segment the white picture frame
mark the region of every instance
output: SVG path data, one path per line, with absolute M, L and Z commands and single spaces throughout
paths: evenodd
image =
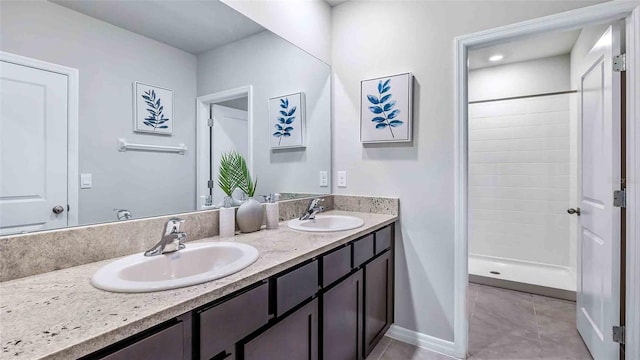
M 395 75 L 375 78 L 361 81 L 360 140 L 362 144 L 374 143 L 412 142 L 412 116 L 413 108 L 412 100 L 413 73 L 403 73 Z
M 301 148 L 305 147 L 306 134 L 305 103 L 305 94 L 301 92 L 280 96 L 269 98 L 269 133 L 271 149 L 274 150 L 280 149 Z
M 140 82 L 134 82 L 133 86 L 134 104 L 134 132 L 171 136 L 174 128 L 174 101 L 173 90 L 161 87 Z

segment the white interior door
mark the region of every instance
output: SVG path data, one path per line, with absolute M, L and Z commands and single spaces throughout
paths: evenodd
M 620 54 L 620 28 L 612 25 L 601 37 L 586 57 L 580 80 L 581 147 L 580 224 L 580 247 L 578 269 L 577 315 L 577 327 L 595 360 L 614 359 L 619 358 L 619 346 L 612 341 L 612 327 L 619 324 L 620 284 L 620 209 L 613 206 L 613 191 L 620 188 L 621 135 L 620 130 L 620 74 L 612 70 L 612 56 Z
M 8 62 L 0 61 L 0 235 L 57 228 L 67 226 L 67 153 L 68 77 L 64 75 Z
M 220 157 L 222 153 L 235 150 L 244 156 L 248 163 L 249 160 L 248 131 L 248 112 L 218 105 L 213 105 L 213 116 L 214 124 L 212 134 L 212 169 L 214 184 L 217 184 L 217 180 L 219 171 Z M 213 192 L 213 204 L 217 204 L 223 201 L 225 194 L 215 185 Z M 247 164 L 251 169 L 251 164 Z

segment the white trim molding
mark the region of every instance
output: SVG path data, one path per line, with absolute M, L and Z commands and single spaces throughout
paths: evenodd
M 468 347 L 468 327 L 467 302 L 468 280 L 468 237 L 467 192 L 468 170 L 467 156 L 468 144 L 468 92 L 468 75 L 467 54 L 470 49 L 504 42 L 547 32 L 581 28 L 589 25 L 625 19 L 627 28 L 627 144 L 627 246 L 626 317 L 627 335 L 626 354 L 628 359 L 640 359 L 640 244 L 636 244 L 640 233 L 640 154 L 640 63 L 640 46 L 638 33 L 640 33 L 640 6 L 637 1 L 612 1 L 591 6 L 462 36 L 455 38 L 455 146 L 454 150 L 455 188 L 454 293 L 454 357 L 465 358 Z M 438 351 L 437 343 L 433 349 Z
M 390 338 L 416 346 L 434 352 L 454 358 L 461 358 L 456 354 L 455 347 L 453 342 L 434 337 L 404 328 L 392 324 L 386 334 Z
M 626 274 L 627 278 L 626 285 L 626 340 L 625 351 L 628 359 L 640 359 L 640 223 L 640 7 L 636 7 L 630 17 L 631 21 L 626 21 L 626 42 L 627 64 L 626 80 L 627 102 L 627 122 L 626 133 L 627 179 L 626 238 Z M 635 95 L 635 102 L 631 97 Z
M 207 185 L 209 173 L 209 155 L 209 133 L 208 121 L 210 114 L 210 105 L 216 103 L 240 98 L 247 97 L 248 101 L 248 109 L 247 113 L 248 121 L 248 158 L 247 160 L 250 172 L 253 173 L 254 162 L 253 161 L 253 137 L 254 131 L 253 108 L 253 85 L 249 85 L 240 87 L 197 97 L 196 104 L 197 108 L 196 127 L 196 197 L 195 199 L 196 209 L 201 209 L 204 204 L 204 199 L 200 197 L 208 195 L 208 189 Z
M 0 60 L 20 65 L 57 73 L 66 76 L 68 80 L 67 122 L 67 202 L 69 210 L 67 214 L 67 227 L 78 225 L 79 217 L 79 146 L 78 131 L 79 127 L 78 123 L 79 119 L 79 73 L 78 69 L 68 67 L 15 54 L 6 52 L 0 51 Z

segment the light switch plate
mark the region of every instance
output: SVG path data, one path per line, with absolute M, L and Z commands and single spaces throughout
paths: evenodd
M 341 187 L 346 188 L 347 186 L 347 172 L 345 171 L 338 171 L 338 187 Z
M 83 189 L 87 189 L 92 188 L 92 174 L 88 173 L 84 173 L 80 175 L 80 188 Z
M 322 187 L 328 187 L 328 172 L 326 171 L 320 171 L 319 178 L 319 186 Z

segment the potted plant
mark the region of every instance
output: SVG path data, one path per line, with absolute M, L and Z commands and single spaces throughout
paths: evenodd
M 253 198 L 257 185 L 257 178 L 253 180 L 245 160 L 243 156 L 236 151 L 222 154 L 219 172 L 218 185 L 227 196 L 225 200 L 225 206 L 231 203 L 231 195 L 236 188 L 244 192 L 249 198 L 239 207 L 236 215 L 236 219 L 241 232 L 245 233 L 260 230 L 263 222 L 264 212 L 261 204 Z

